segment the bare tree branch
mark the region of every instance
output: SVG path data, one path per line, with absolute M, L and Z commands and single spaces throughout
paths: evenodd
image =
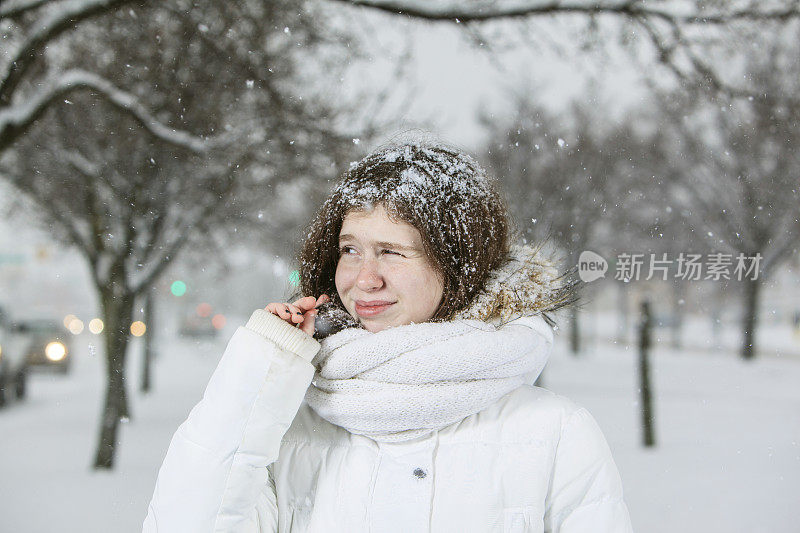
M 394 1 L 358 0 L 329 0 L 332 1 L 429 21 L 461 23 L 508 19 L 515 19 L 564 14 L 578 14 L 587 15 L 612 14 L 630 17 L 651 17 L 682 24 L 726 24 L 736 21 L 784 21 L 800 18 L 800 8 L 794 3 L 784 9 L 759 10 L 755 3 L 752 8 L 727 12 L 723 11 L 707 14 L 684 14 L 648 7 L 644 2 L 637 0 L 618 2 L 564 2 L 557 0 L 546 2 L 533 2 L 529 5 L 511 7 L 451 9 L 437 9 L 429 4 Z
M 721 1 L 715 8 L 698 1 L 686 7 L 679 2 L 662 2 L 653 7 L 643 0 L 600 1 L 584 0 L 556 0 L 542 1 L 530 0 L 526 3 L 504 7 L 501 2 L 485 3 L 475 7 L 460 7 L 437 8 L 435 2 L 415 2 L 411 0 L 328 0 L 335 2 L 431 22 L 453 23 L 463 27 L 492 21 L 529 19 L 567 15 L 577 15 L 595 19 L 602 14 L 633 22 L 642 28 L 655 49 L 659 61 L 684 84 L 701 85 L 712 92 L 738 98 L 746 98 L 756 94 L 755 89 L 730 83 L 693 49 L 694 39 L 688 38 L 686 30 L 709 26 L 729 28 L 738 23 L 756 24 L 783 23 L 800 20 L 800 2 L 793 0 L 778 8 L 760 7 L 759 2 L 750 2 L 746 8 L 738 8 Z M 682 60 L 686 63 L 682 68 L 678 60 Z
M 8 69 L 0 83 L 0 105 L 7 105 L 11 103 L 14 92 L 27 71 L 48 43 L 63 33 L 72 29 L 77 23 L 97 15 L 105 13 L 112 9 L 133 1 L 131 0 L 69 0 L 59 4 L 59 9 L 53 13 L 46 16 L 36 23 L 26 36 L 25 41 L 20 45 L 15 54 L 8 58 Z
M 163 124 L 151 114 L 148 110 L 135 96 L 118 88 L 107 80 L 93 73 L 79 70 L 70 70 L 45 85 L 30 97 L 27 102 L 10 108 L 0 109 L 0 151 L 25 132 L 44 112 L 52 102 L 79 88 L 86 88 L 94 91 L 111 104 L 130 115 L 154 136 L 171 144 L 185 148 L 197 153 L 207 151 L 215 141 L 199 138 L 189 133 L 175 129 Z
M 507 8 L 498 8 L 490 10 L 478 9 L 440 9 L 425 7 L 421 4 L 414 5 L 404 2 L 381 2 L 369 0 L 330 0 L 332 1 L 381 11 L 403 16 L 437 22 L 447 22 L 464 23 L 506 19 L 517 19 L 565 13 L 587 14 L 608 13 L 620 14 L 629 11 L 636 2 L 632 1 L 617 4 L 606 5 L 599 3 L 582 3 L 566 4 L 557 0 L 541 4 Z
M 193 231 L 201 231 L 218 207 L 217 203 L 209 203 L 192 217 L 185 221 L 176 232 L 177 237 L 163 246 L 163 250 L 157 259 L 152 260 L 157 265 L 147 275 L 132 286 L 131 290 L 133 294 L 138 294 L 149 289 L 178 255 L 182 248 L 189 242 L 189 237 Z M 226 198 L 233 194 L 236 179 L 229 179 L 220 193 L 220 198 Z
M 714 93 L 730 99 L 753 98 L 762 94 L 762 90 L 754 86 L 734 85 L 722 79 L 712 66 L 698 55 L 685 34 L 681 26 L 673 21 L 665 21 L 670 35 L 667 37 L 657 30 L 653 20 L 646 17 L 631 17 L 632 21 L 643 29 L 650 42 L 656 51 L 659 63 L 668 68 L 685 87 L 697 86 L 698 82 Z M 777 98 L 780 102 L 792 106 L 800 105 L 800 100 L 795 94 L 781 93 Z M 689 70 L 683 70 L 678 64 L 679 60 L 678 53 L 692 66 Z
M 44 218 L 48 218 L 55 222 L 61 230 L 65 232 L 65 236 L 68 242 L 89 256 L 92 252 L 92 248 L 86 241 L 75 226 L 73 218 L 59 209 L 48 209 L 48 206 L 41 203 L 35 190 L 27 181 L 23 176 L 10 173 L 7 169 L 3 169 L 2 174 L 4 180 L 10 183 L 29 200 L 45 213 Z
M 137 295 L 144 291 L 148 290 L 160 276 L 179 254 L 181 250 L 189 241 L 189 237 L 190 233 L 187 231 L 191 226 L 187 224 L 178 232 L 178 236 L 170 243 L 164 246 L 164 251 L 161 253 L 159 258 L 153 261 L 157 264 L 147 275 L 132 286 L 131 289 L 132 294 Z
M 18 1 L 4 2 L 0 7 L 0 18 L 13 18 L 34 10 L 51 2 L 51 0 L 22 0 Z

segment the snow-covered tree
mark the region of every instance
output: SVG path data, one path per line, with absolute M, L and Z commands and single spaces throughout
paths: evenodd
M 644 142 L 628 124 L 615 124 L 606 116 L 593 110 L 586 104 L 577 104 L 561 115 L 555 115 L 523 97 L 518 97 L 512 114 L 514 118 L 508 123 L 485 119 L 489 141 L 487 159 L 508 192 L 509 206 L 518 221 L 524 237 L 540 242 L 550 240 L 564 253 L 569 266 L 577 266 L 579 255 L 586 250 L 597 250 L 601 243 L 608 247 L 607 236 L 617 230 L 611 228 L 622 195 L 630 193 L 627 187 L 635 159 L 641 159 Z M 571 348 L 576 353 L 580 348 L 580 333 L 578 315 L 576 311 L 571 314 Z
M 130 2 L 91 0 L 4 2 L 0 10 L 9 37 L 0 91 L 0 172 L 28 201 L 27 215 L 39 220 L 86 259 L 104 315 L 107 371 L 107 388 L 94 467 L 113 467 L 119 420 L 129 414 L 125 383 L 127 343 L 134 304 L 184 249 L 243 234 L 258 212 L 277 210 L 278 189 L 284 184 L 328 177 L 353 146 L 352 135 L 342 136 L 332 124 L 341 117 L 322 101 L 305 101 L 302 96 L 311 69 L 335 76 L 336 46 L 316 47 L 346 41 L 342 34 L 325 32 L 315 14 L 296 2 L 252 0 L 232 3 L 205 1 Z M 275 224 L 258 224 L 262 232 L 286 223 Z
M 10 0 L 0 4 L 0 24 L 3 28 L 4 46 L 5 52 L 0 60 L 0 154 L 16 140 L 22 137 L 52 104 L 77 91 L 89 91 L 133 117 L 154 135 L 166 141 L 196 151 L 202 151 L 205 147 L 204 139 L 165 124 L 132 93 L 95 71 L 79 68 L 62 68 L 48 60 L 48 54 L 61 39 L 71 33 L 77 25 L 115 11 L 123 6 L 141 4 L 130 0 Z
M 797 251 L 800 238 L 800 156 L 797 151 L 800 140 L 800 57 L 797 46 L 800 24 L 758 35 L 747 46 L 751 52 L 746 63 L 735 69 L 759 91 L 750 99 L 705 99 L 694 93 L 675 96 L 671 101 L 671 152 L 681 157 L 672 157 L 671 195 L 685 206 L 684 211 L 691 224 L 726 261 L 725 278 L 743 284 L 742 335 L 741 355 L 746 359 L 754 356 L 760 292 L 765 280 Z M 758 259 L 747 261 L 745 267 L 753 271 L 740 276 L 736 271 L 739 257 Z

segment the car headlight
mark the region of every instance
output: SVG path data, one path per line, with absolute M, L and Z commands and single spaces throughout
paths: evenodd
M 66 348 L 64 344 L 57 341 L 53 341 L 48 344 L 45 349 L 45 354 L 47 358 L 51 361 L 56 362 L 60 361 L 64 359 L 66 355 Z

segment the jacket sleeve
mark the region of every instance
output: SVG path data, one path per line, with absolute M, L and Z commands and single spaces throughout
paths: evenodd
M 321 346 L 312 337 L 263 310 L 257 310 L 245 327 L 238 329 L 232 338 L 200 401 L 174 435 L 160 470 L 143 529 L 147 533 L 250 531 L 277 531 L 277 511 L 275 492 L 267 467 L 277 459 L 281 441 L 297 412 L 314 373 L 314 367 L 310 362 Z
M 584 408 L 579 408 L 565 419 L 556 452 L 553 474 L 547 498 L 544 520 L 544 528 L 546 533 L 632 533 L 632 528 L 627 508 L 623 499 L 621 480 L 602 432 L 590 414 Z

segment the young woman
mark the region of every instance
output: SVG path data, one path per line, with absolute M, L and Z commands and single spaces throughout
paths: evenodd
M 533 248 L 511 245 L 506 207 L 482 169 L 469 157 L 446 147 L 410 144 L 382 149 L 351 165 L 313 220 L 299 257 L 302 297 L 291 303 L 270 303 L 234 334 L 200 402 L 176 432 L 161 470 L 143 529 L 148 532 L 306 532 L 484 532 L 623 533 L 632 531 L 618 473 L 601 432 L 587 411 L 564 398 L 532 385 L 549 356 L 554 337 L 546 314 L 572 300 L 572 289 Z

